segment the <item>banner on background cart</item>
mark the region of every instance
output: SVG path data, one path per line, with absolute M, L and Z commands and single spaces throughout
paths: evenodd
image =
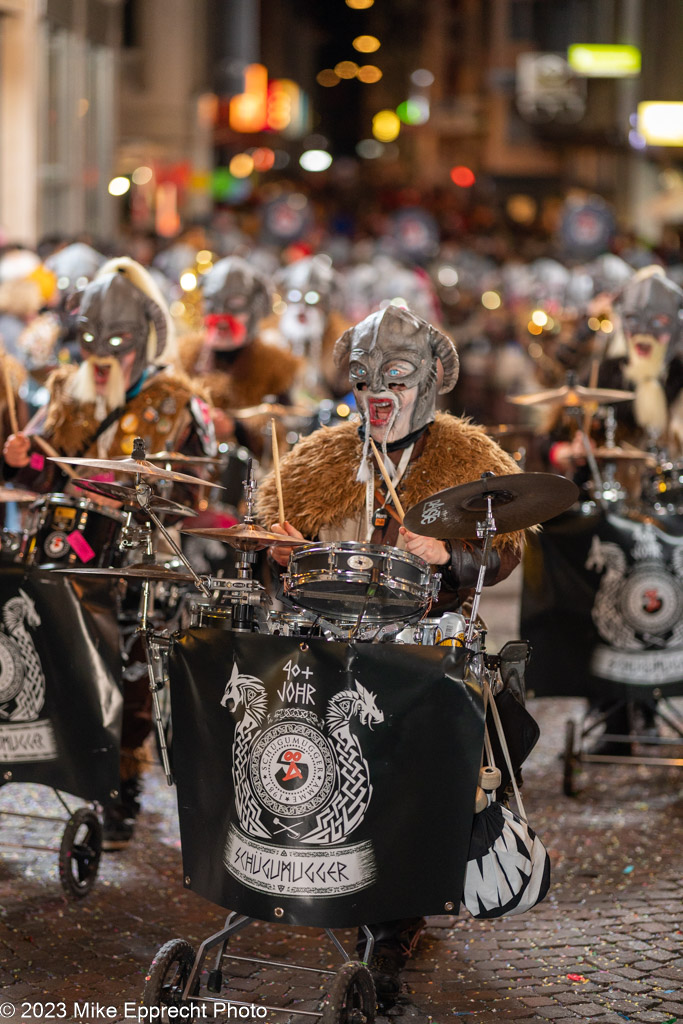
M 462 649 L 337 642 L 194 628 L 175 639 L 170 660 L 174 768 L 177 786 L 185 885 L 214 903 L 261 920 L 334 927 L 459 910 L 483 740 L 483 715 L 480 687 Z
M 683 692 L 683 538 L 670 528 L 675 525 L 669 519 L 633 513 L 633 517 L 608 512 L 583 515 L 572 511 L 546 524 L 540 533 L 531 536 L 525 553 L 520 635 L 531 642 L 532 652 L 526 675 L 527 687 L 538 696 L 584 696 L 592 698 L 644 698 L 661 695 L 656 690 L 671 696 Z
M 118 630 L 109 584 L 73 582 L 67 575 L 5 564 L 0 570 L 0 778 L 5 782 L 41 783 L 90 801 L 110 802 L 112 791 L 118 789 L 122 699 L 120 688 L 121 664 Z

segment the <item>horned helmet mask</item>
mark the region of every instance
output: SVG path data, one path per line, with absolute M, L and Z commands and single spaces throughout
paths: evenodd
M 140 379 L 146 367 L 160 357 L 171 336 L 170 316 L 157 286 L 145 269 L 133 260 L 126 257 L 105 263 L 95 277 L 82 291 L 74 293 L 69 303 L 71 309 L 77 308 L 76 325 L 83 361 L 74 381 L 74 396 L 83 401 L 94 401 L 97 395 L 107 394 L 107 405 L 113 408 L 123 400 L 126 391 Z
M 382 311 L 370 315 L 342 335 L 335 345 L 335 361 L 339 367 L 348 359 L 350 382 L 365 424 L 366 447 L 370 436 L 384 448 L 422 429 L 434 419 L 436 396 L 451 390 L 457 381 L 459 366 L 457 351 L 452 341 L 426 321 L 404 308 L 391 305 Z
M 651 377 L 659 376 L 675 355 L 680 355 L 680 344 L 683 333 L 683 292 L 673 281 L 666 277 L 662 268 L 652 266 L 638 272 L 626 283 L 615 301 L 615 307 L 620 315 L 627 342 L 629 369 L 636 379 L 644 374 Z
M 202 279 L 201 284 L 204 300 L 204 323 L 207 345 L 213 350 L 226 352 L 241 348 L 253 340 L 259 322 L 270 313 L 272 306 L 271 290 L 266 277 L 251 267 L 248 262 L 239 257 L 231 256 L 218 261 Z

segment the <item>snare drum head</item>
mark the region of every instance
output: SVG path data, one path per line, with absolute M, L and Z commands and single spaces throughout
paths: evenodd
M 355 542 L 334 542 L 309 546 L 293 553 L 290 559 L 288 574 L 284 577 L 286 593 L 296 604 L 334 621 L 351 619 L 362 611 L 365 622 L 404 621 L 429 603 L 433 596 L 434 585 L 429 566 L 423 559 L 388 545 L 374 545 Z

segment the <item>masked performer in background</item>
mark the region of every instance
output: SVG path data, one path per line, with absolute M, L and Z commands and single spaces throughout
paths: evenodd
M 35 435 L 43 436 L 59 454 L 103 460 L 131 455 L 135 436 L 143 437 L 147 453 L 170 449 L 189 455 L 215 454 L 215 442 L 209 409 L 194 383 L 179 373 L 159 365 L 171 339 L 170 316 L 157 287 L 142 266 L 125 257 L 105 263 L 91 283 L 74 296 L 82 364 L 59 367 L 46 382 L 50 396 L 48 404 L 37 413 L 24 432 L 11 435 L 4 444 L 4 474 L 22 486 L 40 492 L 63 492 L 67 479 L 57 463 L 46 460 Z M 124 672 L 124 713 L 121 744 L 121 782 L 119 803 L 105 808 L 104 849 L 120 849 L 132 838 L 135 818 L 139 810 L 140 774 L 146 759 L 142 746 L 151 729 L 151 703 L 146 666 L 131 649 Z M 95 497 L 79 490 L 79 496 Z
M 371 437 L 384 454 L 401 504 L 407 509 L 443 489 L 479 479 L 486 470 L 502 476 L 519 471 L 513 460 L 479 427 L 465 419 L 435 412 L 436 394 L 451 391 L 458 377 L 458 355 L 452 342 L 429 323 L 405 309 L 389 306 L 346 331 L 337 342 L 335 354 L 339 365 L 348 359 L 350 380 L 363 421 L 321 429 L 300 441 L 280 462 L 286 523 L 278 523 L 278 502 L 274 474 L 264 479 L 257 494 L 257 510 L 262 523 L 280 535 L 323 541 L 355 541 L 394 545 L 422 558 L 443 575 L 437 613 L 461 606 L 476 583 L 481 559 L 481 543 L 441 540 L 415 534 L 400 525 L 375 467 L 369 443 Z M 380 1004 L 390 1006 L 399 989 L 399 973 L 412 952 L 425 921 L 421 918 L 370 924 L 376 942 L 372 965 Z M 506 578 L 522 557 L 523 533 L 496 535 L 483 582 L 488 586 Z M 274 545 L 270 555 L 281 566 L 286 566 L 291 549 Z
M 271 290 L 267 278 L 239 257 L 231 256 L 218 261 L 201 280 L 204 306 L 204 332 L 181 338 L 179 353 L 180 365 L 184 371 L 199 380 L 212 399 L 217 437 L 222 441 L 237 440 L 260 457 L 264 443 L 263 426 L 270 423 L 269 416 L 236 423 L 233 413 L 240 408 L 256 406 L 265 400 L 286 402 L 302 364 L 292 353 L 277 345 L 266 342 L 259 334 L 259 323 L 272 312 Z

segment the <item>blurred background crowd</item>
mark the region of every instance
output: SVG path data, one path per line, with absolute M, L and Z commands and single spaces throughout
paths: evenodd
M 318 425 L 354 413 L 345 375 L 331 361 L 331 345 L 347 326 L 389 303 L 404 305 L 447 332 L 457 343 L 463 370 L 447 407 L 485 424 L 526 470 L 546 468 L 547 407 L 511 404 L 509 397 L 563 386 L 569 373 L 587 384 L 594 365 L 628 353 L 615 300 L 635 272 L 656 265 L 674 285 L 683 285 L 683 110 L 679 54 L 683 36 L 683 10 L 677 0 L 568 0 L 563 5 L 536 0 L 337 0 L 321 5 L 309 0 L 86 0 L 0 0 L 0 336 L 7 356 L 16 360 L 20 397 L 31 412 L 44 403 L 50 370 L 78 358 L 67 309 L 69 298 L 111 256 L 129 255 L 151 271 L 171 311 L 177 334 L 173 363 L 193 375 L 212 371 L 196 344 L 230 308 L 209 299 L 217 264 L 228 257 L 246 261 L 241 298 L 251 313 L 238 349 L 259 341 L 281 353 L 282 375 L 254 380 L 233 365 L 229 393 L 211 396 L 225 416 L 217 419 L 219 441 L 244 443 L 259 455 L 261 422 L 252 408 L 262 402 L 290 404 L 293 414 L 282 417 L 285 444 Z

